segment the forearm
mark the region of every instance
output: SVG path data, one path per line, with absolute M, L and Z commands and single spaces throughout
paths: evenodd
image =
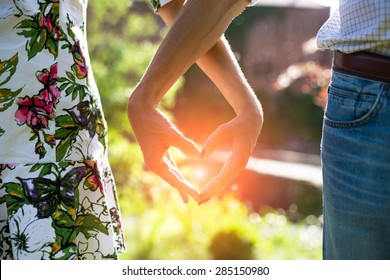
M 198 0 L 188 0 L 177 17 L 172 27 L 165 38 L 140 82 L 137 87 L 131 99 L 131 104 L 135 99 L 137 104 L 141 103 L 150 104 L 156 106 L 163 96 L 176 81 L 198 58 L 212 48 L 220 38 L 233 18 L 239 14 L 247 5 L 247 0 L 228 0 L 220 1 Z
M 252 90 L 246 80 L 226 39 L 222 36 L 210 50 L 200 57 L 196 62 L 202 70 L 215 84 L 238 115 L 244 110 L 246 112 L 250 111 L 257 114 L 261 109 L 258 101 Z M 158 12 L 161 17 L 168 26 L 171 27 L 184 5 L 184 0 L 176 0 L 162 7 Z
M 221 92 L 228 102 L 233 108 L 237 115 L 244 113 L 248 113 L 261 114 L 261 109 L 259 101 L 245 78 L 243 73 L 226 39 L 223 36 L 207 53 L 198 59 L 197 64 L 202 70 L 214 83 Z

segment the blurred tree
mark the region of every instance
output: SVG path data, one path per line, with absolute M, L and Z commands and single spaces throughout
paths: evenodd
M 99 89 L 105 115 L 109 128 L 109 155 L 112 168 L 119 188 L 128 185 L 136 185 L 143 168 L 143 158 L 127 119 L 127 101 L 134 87 L 141 77 L 157 48 L 165 29 L 161 28 L 161 21 L 153 12 L 146 1 L 122 0 L 114 1 L 89 1 L 88 16 L 88 37 L 90 54 L 95 78 Z M 162 108 L 168 108 L 173 105 L 175 88 L 163 99 Z

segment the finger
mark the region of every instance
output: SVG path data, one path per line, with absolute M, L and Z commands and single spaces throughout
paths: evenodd
M 198 202 L 198 206 L 199 206 L 208 202 L 211 198 L 211 197 L 208 198 L 203 200 L 199 200 Z
M 167 150 L 166 155 L 166 156 L 168 159 L 171 165 L 175 167 L 176 169 L 177 167 L 176 163 L 173 159 L 169 150 Z M 189 202 L 189 198 L 187 194 L 185 192 L 178 190 L 181 197 L 184 203 L 188 203 Z M 179 173 L 178 175 L 182 178 L 185 178 Z
M 224 190 L 225 190 L 225 185 L 217 185 L 217 183 L 213 181 L 211 181 L 211 182 L 207 184 L 201 192 L 199 196 L 198 205 L 200 205 L 205 203 L 208 201 L 214 196 L 218 195 L 222 195 Z
M 166 159 L 167 158 L 169 160 L 169 164 L 171 164 L 174 168 L 178 169 L 177 165 L 173 158 L 169 149 L 165 152 Z M 180 173 L 178 174 L 181 176 L 183 176 Z
M 171 145 L 177 148 L 182 151 L 185 155 L 193 159 L 200 159 L 200 151 L 193 141 L 192 141 L 186 137 L 179 131 L 175 130 L 175 131 L 171 136 Z
M 187 194 L 193 198 L 198 202 L 199 196 L 198 191 L 181 175 L 179 171 L 175 166 L 171 164 L 169 159 L 165 156 L 159 163 L 154 165 L 152 170 L 170 185 L 178 190 Z
M 184 192 L 179 190 L 179 193 L 184 203 L 188 203 L 189 201 L 189 196 Z
M 208 200 L 213 196 L 217 194 L 223 190 L 238 174 L 246 165 L 249 158 L 249 156 L 237 149 L 234 149 L 231 153 L 228 159 L 221 170 L 216 177 L 213 178 L 202 190 L 200 194 L 198 203 L 202 204 Z
M 203 149 L 201 153 L 201 158 L 205 158 L 209 156 L 214 150 L 217 146 L 219 144 L 227 140 L 227 131 L 225 127 L 226 126 L 219 126 L 209 137 L 205 142 L 204 145 Z

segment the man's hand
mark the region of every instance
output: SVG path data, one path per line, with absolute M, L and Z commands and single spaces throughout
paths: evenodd
M 206 157 L 211 154 L 218 144 L 225 142 L 231 147 L 231 152 L 228 159 L 217 176 L 212 179 L 201 191 L 198 203 L 201 204 L 206 202 L 213 196 L 222 192 L 227 184 L 236 177 L 241 170 L 245 167 L 255 146 L 260 133 L 263 121 L 263 117 L 262 114 L 257 114 L 238 116 L 227 123 L 220 126 L 218 128 L 206 141 L 202 153 L 202 157 Z

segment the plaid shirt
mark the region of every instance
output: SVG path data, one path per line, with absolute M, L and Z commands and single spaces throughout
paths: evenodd
M 385 55 L 390 56 L 390 0 L 339 0 L 339 5 L 324 25 L 320 29 L 317 35 L 317 43 L 319 48 L 326 48 L 332 50 L 338 50 L 345 53 L 350 53 L 365 50 Z

